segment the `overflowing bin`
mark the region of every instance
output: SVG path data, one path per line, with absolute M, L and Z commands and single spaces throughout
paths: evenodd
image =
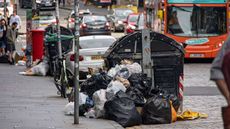
M 151 68 L 153 74 L 154 72 L 153 78 L 154 82 L 154 86 L 153 87 L 157 86 L 167 91 L 172 94 L 176 95 L 182 102 L 183 98 L 183 78 L 184 56 L 184 49 L 182 45 L 174 40 L 162 34 L 154 32 L 150 32 L 150 42 L 152 67 Z M 129 35 L 127 35 L 117 40 L 107 51 L 104 56 L 105 56 L 106 60 L 107 67 L 113 67 L 117 64 L 120 64 L 121 59 L 131 59 L 141 64 L 142 66 L 142 32 L 140 31 Z

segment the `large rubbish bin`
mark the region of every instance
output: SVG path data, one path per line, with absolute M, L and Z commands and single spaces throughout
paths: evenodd
M 38 30 L 31 30 L 32 34 L 32 58 L 34 62 L 36 59 L 42 59 L 44 51 L 44 33 L 45 31 L 41 29 L 36 29 Z
M 55 63 L 57 56 L 58 58 L 59 52 L 57 38 L 55 38 L 57 40 L 53 41 L 48 41 L 50 42 L 46 41 L 45 44 L 45 46 L 48 53 L 49 61 L 50 59 L 49 63 L 50 69 L 49 68 L 50 72 L 49 70 L 50 75 L 54 75 L 53 74 L 55 71 Z M 71 39 L 64 39 L 64 41 L 61 37 L 61 41 L 62 53 L 65 54 L 72 50 L 73 42 L 73 40 Z M 55 34 L 55 37 L 57 36 L 56 33 L 57 33 L 56 28 L 56 26 L 53 26 L 51 25 L 46 28 L 45 29 L 45 36 L 46 38 L 48 34 Z M 64 35 L 73 36 L 72 32 L 71 30 L 61 26 L 60 25 L 61 35 Z
M 151 67 L 154 74 L 154 86 L 157 86 L 163 89 L 164 89 L 170 93 L 176 95 L 182 102 L 183 98 L 183 78 L 184 56 L 184 47 L 174 40 L 162 34 L 154 32 L 150 32 L 150 40 L 152 67 Z M 121 59 L 132 59 L 137 62 L 139 62 L 142 66 L 142 32 L 140 31 L 141 32 L 136 32 L 130 35 L 127 35 L 119 39 L 109 48 L 105 54 L 106 62 L 108 67 L 113 67 L 117 64 L 120 64 Z

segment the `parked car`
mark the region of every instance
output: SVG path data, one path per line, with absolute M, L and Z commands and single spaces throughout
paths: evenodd
M 85 15 L 87 16 L 83 16 L 80 27 L 80 34 L 81 36 L 90 35 L 111 35 L 111 32 L 108 20 L 107 19 L 105 16 L 95 15 Z
M 9 11 L 9 16 L 13 14 L 13 3 L 12 5 L 11 0 L 6 0 L 6 3 L 7 11 Z M 0 2 L 0 12 L 3 16 L 4 14 L 4 1 L 2 0 Z
M 55 10 L 56 4 L 55 6 L 55 1 L 53 0 L 36 0 L 36 3 L 37 9 L 42 10 Z
M 19 0 L 19 6 L 22 8 L 26 8 L 24 7 L 28 8 L 32 8 L 32 0 Z
M 46 13 L 42 14 L 40 12 L 39 17 L 39 27 L 42 28 L 46 28 L 48 25 L 52 24 L 56 24 L 56 16 L 55 18 L 54 14 L 50 13 Z
M 68 16 L 68 17 L 64 19 L 67 20 L 67 28 L 71 29 L 73 33 L 74 31 L 75 27 L 74 29 L 75 17 L 74 10 L 72 10 Z M 92 15 L 92 12 L 88 9 L 86 10 L 79 10 L 79 12 L 80 22 L 82 20 L 83 16 L 88 15 Z
M 82 79 L 86 79 L 86 75 L 89 73 L 88 68 L 98 69 L 103 67 L 105 65 L 103 57 L 102 57 L 103 55 L 107 50 L 116 40 L 114 37 L 107 35 L 94 35 L 90 36 L 84 36 L 80 37 L 80 47 L 81 49 L 79 50 L 80 58 L 79 56 L 80 63 L 79 61 L 80 77 Z M 74 72 L 74 52 L 72 51 L 68 53 L 66 57 L 66 66 L 73 74 Z
M 124 22 L 125 22 L 128 15 L 134 12 L 130 9 L 121 8 L 117 8 L 115 9 L 114 9 L 110 12 L 109 13 L 107 16 L 110 22 L 111 30 L 116 31 L 124 31 Z
M 137 26 L 137 22 L 139 14 L 137 13 L 131 13 L 133 14 L 129 14 L 129 16 L 128 16 L 126 21 L 125 22 L 125 26 L 124 33 L 127 34 L 132 33 L 136 30 Z

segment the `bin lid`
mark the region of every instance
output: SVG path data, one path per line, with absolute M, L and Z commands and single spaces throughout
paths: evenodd
M 137 53 L 142 53 L 142 35 L 141 31 L 137 32 L 127 35 L 119 39 L 112 45 L 110 47 L 106 52 L 104 55 L 104 57 L 110 57 L 114 55 L 114 54 L 116 55 L 120 53 L 126 54 L 130 53 L 129 54 L 136 52 Z M 162 53 L 166 52 L 171 53 L 176 53 L 182 55 L 184 55 L 185 52 L 183 46 L 179 43 L 173 39 L 165 35 L 155 32 L 151 31 L 150 33 L 151 49 L 152 52 Z

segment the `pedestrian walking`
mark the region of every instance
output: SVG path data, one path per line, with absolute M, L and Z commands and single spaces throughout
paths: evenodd
M 227 107 L 222 108 L 223 119 L 224 123 L 224 129 L 230 129 L 230 66 L 230 35 L 223 45 L 219 53 L 215 59 L 214 60 L 212 64 L 211 71 L 210 70 L 211 74 L 210 79 L 214 81 L 216 81 L 215 82 L 221 93 L 222 93 L 226 100 L 228 105 Z
M 10 64 L 14 64 L 13 54 L 14 54 L 15 49 L 15 45 L 16 39 L 18 35 L 17 24 L 17 22 L 13 22 L 11 27 L 8 29 L 7 33 L 6 37 L 7 35 L 7 52 L 9 56 L 8 60 Z
M 1 19 L 0 22 L 0 56 L 5 55 L 7 42 L 6 34 L 7 32 L 7 24 L 5 19 Z
M 20 29 L 21 27 L 21 20 L 20 16 L 17 15 L 15 10 L 14 12 L 13 10 L 13 14 L 10 16 L 10 20 L 9 24 L 11 27 L 13 23 L 16 22 L 17 24 L 17 29 Z

